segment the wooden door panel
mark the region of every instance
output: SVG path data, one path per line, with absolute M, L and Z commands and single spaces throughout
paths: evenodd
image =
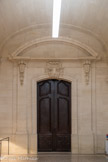
M 64 151 L 68 152 L 71 151 L 71 135 L 62 134 L 58 134 L 57 136 L 56 134 L 56 151 L 60 152 L 58 151 L 63 151 L 66 152 Z
M 65 98 L 61 98 L 61 97 L 56 100 L 58 100 L 57 109 L 57 133 L 69 133 L 69 128 L 70 130 L 69 125 L 69 121 L 70 123 L 69 117 L 70 113 L 69 115 L 69 101 Z
M 57 122 L 56 127 L 56 150 L 59 151 L 71 151 L 71 84 L 67 82 L 63 81 L 58 81 L 56 82 L 57 86 L 56 93 L 55 97 L 57 102 L 55 110 L 56 111 L 56 115 L 57 119 L 56 117 Z
M 47 80 L 38 83 L 38 94 L 37 92 L 38 100 L 38 145 L 38 151 L 70 151 L 71 149 L 71 92 L 70 94 L 71 88 L 71 84 L 67 82 L 63 81 L 55 80 Z
M 53 145 L 52 144 L 53 140 L 52 139 L 52 135 L 47 135 L 49 134 L 45 135 L 47 134 L 39 134 L 38 137 L 38 151 L 42 152 L 46 152 L 54 150 L 53 149 Z
M 50 133 L 51 131 L 51 98 L 47 98 L 49 97 L 45 98 L 44 98 L 40 100 L 39 105 L 40 105 L 39 112 L 39 124 L 40 122 L 39 127 L 39 133 Z
M 45 96 L 51 94 L 51 83 L 49 82 L 44 82 L 46 83 L 42 82 L 39 86 L 39 95 L 40 97 Z
M 63 81 L 61 81 L 57 83 L 57 94 L 61 95 L 62 96 L 67 96 L 68 98 L 69 94 L 70 88 L 69 90 L 70 86 Z
M 52 95 L 51 82 L 49 81 L 43 81 L 38 83 L 38 94 L 37 92 L 38 98 L 38 151 L 52 151 L 52 123 L 51 125 L 52 121 Z

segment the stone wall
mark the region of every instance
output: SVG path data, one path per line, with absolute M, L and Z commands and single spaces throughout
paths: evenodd
M 0 126 L 0 137 L 9 136 L 10 138 L 10 154 L 37 154 L 37 82 L 41 80 L 50 79 L 50 77 L 47 70 L 46 61 L 26 61 L 23 73 L 23 76 L 21 76 L 21 71 L 19 71 L 19 62 L 12 62 L 7 59 L 3 59 L 0 64 Z M 87 80 L 84 69 L 84 61 L 61 61 L 63 72 L 60 76 L 60 79 L 66 80 L 72 83 L 72 87 L 71 91 L 72 95 L 72 103 L 71 107 L 72 111 L 71 119 L 72 123 L 72 154 L 98 154 L 105 153 L 105 137 L 108 132 L 108 125 L 107 127 L 108 119 L 108 83 L 107 77 L 108 75 L 108 64 L 104 61 L 91 61 L 90 68 L 88 84 L 86 82 Z M 2 153 L 7 153 L 7 142 L 3 142 L 2 149 Z M 23 77 L 23 82 L 21 85 L 21 77 Z

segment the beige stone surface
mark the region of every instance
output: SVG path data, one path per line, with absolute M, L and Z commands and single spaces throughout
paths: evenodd
M 10 154 L 37 154 L 37 106 L 36 87 L 37 81 L 44 80 L 49 78 L 45 71 L 46 65 L 44 61 L 40 62 L 35 61 L 31 61 L 27 62 L 26 68 L 24 74 L 24 84 L 22 85 L 20 84 L 20 80 L 18 64 L 17 61 L 13 66 L 13 63 L 9 61 L 6 61 L 0 65 L 0 72 L 2 77 L 0 77 L 0 113 L 1 117 L 0 128 L 0 134 L 4 136 L 10 136 Z M 108 102 L 107 97 L 108 94 L 107 89 L 107 68 L 106 63 L 104 67 L 98 66 L 98 64 L 101 65 L 101 63 L 96 62 L 96 67 L 94 67 L 94 63 L 91 64 L 92 68 L 90 74 L 89 84 L 87 85 L 85 81 L 85 77 L 83 67 L 83 63 L 75 61 L 66 63 L 65 61 L 61 64 L 64 68 L 64 74 L 59 78 L 72 82 L 72 99 L 71 97 L 72 103 L 71 107 L 72 109 L 72 154 L 84 154 L 105 153 L 105 136 L 108 130 L 107 125 L 108 122 L 107 113 Z M 3 153 L 7 153 L 6 152 L 7 147 L 5 142 L 2 149 Z M 5 75 L 4 70 L 7 74 Z
M 10 136 L 10 154 L 38 154 L 37 137 L 37 82 L 46 79 L 57 78 L 69 81 L 72 85 L 71 94 L 72 94 L 71 99 L 72 103 L 71 107 L 72 111 L 71 118 L 72 132 L 71 137 L 72 141 L 71 145 L 72 151 L 71 149 L 72 154 L 105 154 L 105 137 L 108 132 L 108 55 L 108 45 L 107 47 L 108 39 L 108 0 L 67 0 L 62 2 L 62 6 L 59 38 L 55 39 L 51 38 L 52 26 L 52 1 L 48 0 L 43 1 L 41 0 L 25 0 L 21 1 L 17 0 L 1 0 L 0 3 L 0 137 L 5 136 Z M 2 153 L 6 155 L 7 149 L 7 145 L 5 141 L 2 147 Z M 50 65 L 54 63 L 58 63 L 58 68 Z

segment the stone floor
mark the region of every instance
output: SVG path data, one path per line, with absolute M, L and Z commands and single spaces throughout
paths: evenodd
M 4 162 L 34 162 L 32 161 L 39 162 L 108 162 L 108 157 L 103 155 L 102 156 L 96 155 L 98 156 L 88 155 L 82 155 L 76 156 L 78 155 L 72 155 L 67 153 L 66 155 L 66 153 L 62 154 L 64 153 L 60 154 L 51 154 L 45 153 L 47 154 L 40 154 L 37 156 L 9 156 L 1 157 L 1 162 L 3 161 Z

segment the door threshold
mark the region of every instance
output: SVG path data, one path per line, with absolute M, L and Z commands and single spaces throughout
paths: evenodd
M 39 154 L 43 154 L 44 153 L 46 154 L 49 153 L 51 154 L 60 153 L 62 154 L 67 153 L 65 154 L 70 153 L 72 152 L 38 152 Z
M 67 155 L 71 155 L 73 153 L 69 152 L 38 152 L 38 155 L 42 156 L 40 155 L 44 156 L 42 155 L 46 156 L 44 155 L 48 156 L 59 155 L 63 156 L 62 155 L 66 156 Z

